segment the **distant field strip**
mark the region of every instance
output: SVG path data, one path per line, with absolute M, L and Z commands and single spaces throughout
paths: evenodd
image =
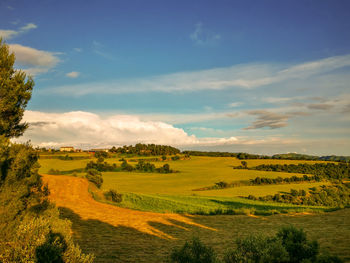
M 116 227 L 121 226 L 132 228 L 138 231 L 164 238 L 171 238 L 173 237 L 161 231 L 151 224 L 157 223 L 177 227 L 181 227 L 173 222 L 178 222 L 182 225 L 190 225 L 208 229 L 210 228 L 207 227 L 194 222 L 191 218 L 182 216 L 177 214 L 163 214 L 148 212 L 142 212 L 118 207 L 98 202 L 92 198 L 88 191 L 88 183 L 85 179 L 66 176 L 43 175 L 43 181 L 48 184 L 50 190 L 50 194 L 49 198 L 59 207 L 68 208 L 78 215 L 84 220 L 98 220 Z
M 168 212 L 175 213 L 183 213 L 207 215 L 224 214 L 245 214 L 268 215 L 279 213 L 302 212 L 316 212 L 329 210 L 330 208 L 310 206 L 304 206 L 272 202 L 266 202 L 254 201 L 243 198 L 236 197 L 184 196 L 139 194 L 131 193 L 124 193 L 123 202 L 118 205 L 143 211 L 150 211 L 164 213 Z

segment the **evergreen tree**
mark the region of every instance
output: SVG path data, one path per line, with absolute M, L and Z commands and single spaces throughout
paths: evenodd
M 20 123 L 22 119 L 25 108 L 30 98 L 34 84 L 32 78 L 27 76 L 23 71 L 14 69 L 15 55 L 9 52 L 9 47 L 0 38 L 0 135 L 8 138 L 17 137 L 23 134 L 28 125 L 25 123 Z

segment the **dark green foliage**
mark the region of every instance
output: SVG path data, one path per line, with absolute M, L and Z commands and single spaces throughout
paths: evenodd
M 216 188 L 220 188 L 218 189 L 223 188 L 227 188 L 228 187 L 228 183 L 223 181 L 222 181 L 215 183 Z
M 47 234 L 46 242 L 36 248 L 36 254 L 37 262 L 40 263 L 62 263 L 64 262 L 62 256 L 66 250 L 67 249 L 67 245 L 62 234 L 49 232 L 48 236 Z
M 168 158 L 164 155 L 162 157 L 163 162 L 164 161 Z
M 101 157 L 100 157 L 97 162 L 91 161 L 88 163 L 87 164 L 85 168 L 86 170 L 93 169 L 97 170 L 101 172 L 114 171 L 119 171 L 116 164 L 111 164 L 113 165 L 106 163 L 108 162 L 104 162 L 104 159 Z
M 251 185 L 256 185 L 275 184 L 291 183 L 298 182 L 309 182 L 314 181 L 318 182 L 322 180 L 321 179 L 319 176 L 315 175 L 316 176 L 311 176 L 303 175 L 303 177 L 299 177 L 295 176 L 285 178 L 279 177 L 275 178 L 257 177 L 255 179 L 251 179 L 250 182 Z
M 192 238 L 194 239 L 190 242 L 186 242 L 183 247 L 179 248 L 175 248 L 172 252 L 170 258 L 170 262 L 175 263 L 212 263 L 217 262 L 217 258 L 216 255 L 211 247 L 205 245 L 197 238 Z
M 176 161 L 180 159 L 181 158 L 177 155 L 176 155 L 172 157 L 171 158 L 172 161 Z
M 130 172 L 134 170 L 133 166 L 127 163 L 127 161 L 123 159 L 123 161 L 121 165 L 121 170 L 125 171 L 129 171 Z
M 170 165 L 168 164 L 164 164 L 162 167 L 158 168 L 156 168 L 156 171 L 160 173 L 173 173 L 174 171 L 170 169 Z
M 88 169 L 86 174 L 85 176 L 89 181 L 93 183 L 99 188 L 100 188 L 103 182 L 102 174 L 97 170 L 95 169 Z
M 276 238 L 269 238 L 262 236 L 250 236 L 244 239 L 236 239 L 236 249 L 228 251 L 224 258 L 224 262 L 227 263 L 255 262 L 260 263 L 268 263 L 289 262 L 289 256 L 287 251 L 283 245 L 280 239 Z
M 275 236 L 271 237 L 258 235 L 258 236 L 251 235 L 245 238 L 236 240 L 234 248 L 228 250 L 225 254 L 223 260 L 226 263 L 300 263 L 305 262 L 321 263 L 330 262 L 339 263 L 343 261 L 336 256 L 319 253 L 319 245 L 317 241 L 312 241 L 308 240 L 306 234 L 302 229 L 298 229 L 292 226 L 288 226 L 279 230 Z M 219 262 L 212 248 L 202 244 L 199 239 L 193 239 L 191 243 L 186 242 L 183 247 L 172 251 L 170 258 L 170 262 L 186 263 L 209 262 Z
M 60 170 L 51 168 L 48 172 L 48 174 L 53 175 L 61 175 L 61 171 Z
M 155 165 L 148 162 L 144 162 L 143 160 L 139 160 L 138 163 L 135 168 L 136 170 L 144 172 L 154 172 L 156 168 L 155 169 Z
M 109 156 L 109 154 L 107 152 L 103 151 L 96 151 L 95 154 L 95 158 L 100 158 L 100 157 L 104 158 L 108 158 Z
M 331 179 L 335 179 L 339 180 L 342 179 L 349 178 L 350 174 L 350 164 L 344 163 L 318 163 L 314 164 L 297 164 L 299 165 L 292 164 L 288 165 L 286 164 L 282 165 L 278 164 L 272 165 L 267 165 L 265 164 L 254 167 L 248 169 L 254 170 L 271 171 L 282 172 L 295 173 L 308 174 L 312 174 L 320 178 Z M 234 167 L 237 168 L 243 168 L 241 167 Z
M 122 194 L 118 193 L 116 190 L 112 190 L 112 189 L 104 193 L 106 199 L 114 202 L 118 203 L 122 202 Z
M 25 130 L 29 125 L 25 123 L 21 123 L 25 108 L 30 99 L 34 83 L 31 77 L 27 77 L 25 73 L 19 70 L 13 68 L 15 60 L 14 54 L 10 54 L 8 46 L 4 43 L 0 37 L 0 134 L 8 138 L 18 137 L 22 135 Z
M 289 255 L 289 262 L 296 263 L 304 261 L 309 260 L 309 262 L 315 262 L 319 251 L 319 246 L 317 241 L 308 241 L 306 237 L 306 233 L 302 229 L 298 229 L 292 226 L 282 228 L 277 234 L 276 237 L 280 239 L 284 248 L 285 248 Z
M 28 144 L 15 144 L 10 142 L 10 138 L 21 136 L 28 124 L 20 124 L 24 110 L 31 95 L 31 91 L 34 84 L 30 77 L 26 82 L 26 74 L 13 68 L 15 58 L 13 54 L 9 55 L 8 46 L 0 40 L 0 242 L 0 261 L 25 263 L 30 262 L 64 262 L 91 263 L 94 257 L 84 255 L 73 243 L 70 236 L 70 228 L 68 222 L 60 219 L 57 209 L 47 201 L 48 188 L 42 185 L 41 178 L 38 173 L 39 164 L 37 163 L 38 153 Z M 59 231 L 51 231 L 53 229 Z
M 236 248 L 228 251 L 224 257 L 224 263 L 277 263 L 281 262 L 286 263 L 327 262 L 332 262 L 337 263 L 342 261 L 339 257 L 335 256 L 320 254 L 318 241 L 308 241 L 306 234 L 302 229 L 298 229 L 293 226 L 289 226 L 281 228 L 274 237 L 254 236 L 249 236 L 246 238 L 236 240 Z
M 169 146 L 163 145 L 147 144 L 143 144 L 139 143 L 134 146 L 125 146 L 117 148 L 113 146 L 111 150 L 110 148 L 110 152 L 118 153 L 123 154 L 132 154 L 148 156 L 165 155 L 170 155 L 179 154 L 180 150 L 176 148 Z
M 247 197 L 248 199 L 264 201 L 273 201 L 285 203 L 290 203 L 299 205 L 318 206 L 342 207 L 350 205 L 350 186 L 347 184 L 336 184 L 332 185 L 325 185 L 318 188 L 313 187 L 309 189 L 310 191 L 301 190 L 297 191 L 298 190 L 291 189 L 290 193 L 270 195 L 262 197 L 257 198 L 251 194 Z

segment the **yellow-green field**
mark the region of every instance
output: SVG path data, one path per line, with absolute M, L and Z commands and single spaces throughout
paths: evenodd
M 256 177 L 290 177 L 295 174 L 236 169 L 232 167 L 240 165 L 240 159 L 220 157 L 193 157 L 189 160 L 152 162 L 158 167 L 168 162 L 172 169 L 180 172 L 169 174 L 125 172 L 104 172 L 102 190 L 115 189 L 123 194 L 124 201 L 118 206 L 139 210 L 155 212 L 185 212 L 177 219 L 172 219 L 172 214 L 162 214 L 129 210 L 113 215 L 104 214 L 114 210 L 101 203 L 100 216 L 91 210 L 100 208 L 97 204 L 75 195 L 76 204 L 69 204 L 64 200 L 60 206 L 61 215 L 71 220 L 74 237 L 85 253 L 95 253 L 96 262 L 164 262 L 173 247 L 182 245 L 184 241 L 196 236 L 216 250 L 220 256 L 233 244 L 235 238 L 258 233 L 272 235 L 282 226 L 292 224 L 305 230 L 310 238 L 319 240 L 322 250 L 326 249 L 346 260 L 350 260 L 350 222 L 349 209 L 345 209 L 324 213 L 326 209 L 321 207 L 303 207 L 281 203 L 254 201 L 238 197 L 250 195 L 261 196 L 298 189 L 307 189 L 328 182 L 253 186 L 243 186 L 217 190 L 193 191 L 191 190 L 212 185 L 219 181 L 233 182 L 252 179 Z M 40 173 L 45 174 L 51 169 L 66 171 L 85 167 L 86 163 L 93 159 L 74 160 L 40 159 Z M 246 160 L 249 167 L 261 164 L 281 164 L 316 163 L 313 161 L 268 160 Z M 59 199 L 70 200 L 68 188 L 75 188 L 74 193 L 87 191 L 78 187 L 72 187 L 72 181 L 60 186 L 67 193 L 63 195 L 56 191 L 51 192 Z M 119 158 L 108 158 L 107 162 L 120 164 Z M 219 211 L 231 211 L 233 215 L 215 215 Z M 195 213 L 202 212 L 211 216 L 191 215 L 186 213 Z M 84 204 L 90 210 L 83 212 L 79 210 Z M 136 216 L 137 222 L 130 222 L 129 216 Z M 101 197 L 97 191 L 94 195 L 97 200 Z M 111 216 L 117 223 L 111 224 Z M 73 177 L 62 177 L 63 180 L 67 180 Z M 253 210 L 260 212 L 251 215 Z M 153 229 L 150 233 L 144 230 Z M 77 175 L 84 176 L 84 172 Z M 163 237 L 156 236 L 161 233 Z M 135 165 L 136 161 L 129 164 Z
M 202 213 L 206 214 L 221 213 L 245 213 L 238 209 L 246 208 L 252 211 L 258 208 L 258 213 L 265 211 L 280 211 L 294 210 L 294 206 L 289 205 L 287 210 L 285 204 L 276 203 L 265 206 L 253 206 L 246 199 L 237 197 L 247 197 L 248 195 L 261 196 L 271 195 L 282 192 L 288 192 L 292 189 L 300 190 L 327 184 L 329 182 L 308 182 L 288 184 L 253 186 L 242 186 L 223 189 L 200 191 L 192 191 L 195 189 L 212 186 L 221 181 L 230 183 L 250 180 L 259 177 L 275 178 L 280 177 L 303 176 L 298 174 L 240 169 L 232 169 L 241 164 L 240 160 L 230 157 L 200 157 L 194 156 L 189 159 L 174 161 L 157 161 L 153 163 L 158 167 L 168 163 L 172 169 L 179 172 L 166 174 L 156 173 L 128 172 L 103 172 L 103 181 L 102 190 L 114 189 L 124 194 L 124 199 L 120 206 L 146 211 L 165 212 Z M 51 169 L 57 169 L 61 171 L 67 171 L 85 167 L 88 162 L 96 159 L 73 160 L 40 159 L 41 168 L 39 172 L 45 174 Z M 284 160 L 246 160 L 249 166 L 254 166 L 262 164 L 285 164 L 314 163 L 316 161 Z M 120 157 L 115 157 L 104 160 L 110 163 L 121 164 Z M 135 165 L 139 157 L 127 158 L 129 163 Z M 305 211 L 306 207 L 299 208 L 294 211 Z M 73 157 L 84 155 L 80 154 L 69 154 Z M 82 177 L 85 173 L 78 173 Z M 91 156 L 86 154 L 87 158 Z
M 220 181 L 231 182 L 253 179 L 259 177 L 275 178 L 279 176 L 281 177 L 302 176 L 302 174 L 296 174 L 279 172 L 259 171 L 232 168 L 241 164 L 239 159 L 227 157 L 197 157 L 195 156 L 188 160 L 169 161 L 163 162 L 152 162 L 158 167 L 168 163 L 173 170 L 179 171 L 179 173 L 164 174 L 154 173 L 120 172 L 104 172 L 103 175 L 104 182 L 101 189 L 115 189 L 121 192 L 128 192 L 144 194 L 196 195 L 211 196 L 221 196 L 225 197 L 234 196 L 245 196 L 252 194 L 258 196 L 274 194 L 280 191 L 288 191 L 292 188 L 297 189 L 305 189 L 325 183 L 307 183 L 261 186 L 245 186 L 219 190 L 201 191 L 191 191 L 194 189 L 211 186 Z M 41 168 L 39 172 L 45 174 L 52 168 L 64 171 L 85 167 L 87 163 L 94 159 L 74 160 L 67 161 L 56 159 L 40 159 Z M 255 166 L 261 164 L 282 164 L 315 163 L 315 161 L 285 160 L 247 160 L 248 166 Z M 108 158 L 106 162 L 120 164 L 119 158 Z M 129 162 L 134 166 L 137 162 Z

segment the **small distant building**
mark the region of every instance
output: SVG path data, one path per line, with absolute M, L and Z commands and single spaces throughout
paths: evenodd
M 74 152 L 74 147 L 68 146 L 63 146 L 65 147 L 60 147 L 60 151 L 63 152 Z

